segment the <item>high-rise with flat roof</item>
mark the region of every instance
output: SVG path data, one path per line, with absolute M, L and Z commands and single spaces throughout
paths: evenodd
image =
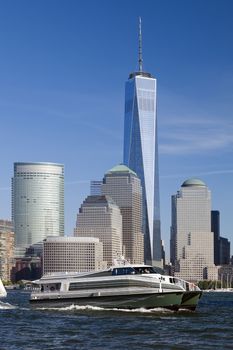
M 214 264 L 217 265 L 226 265 L 230 263 L 230 243 L 227 238 L 221 237 L 220 234 L 220 212 L 216 210 L 212 210 L 211 213 L 211 230 L 214 234 Z
M 12 179 L 12 218 L 14 226 L 16 251 L 16 256 L 23 256 L 26 248 L 44 239 L 49 236 L 64 236 L 64 165 L 53 163 L 14 163 L 14 176 Z
M 211 230 L 214 234 L 214 264 L 216 265 L 220 265 L 220 246 L 219 248 L 220 242 L 219 244 L 220 238 L 220 212 L 216 210 L 212 210 L 211 213 Z
M 89 196 L 85 199 L 80 208 L 77 217 L 76 227 L 74 230 L 74 235 L 78 237 L 93 237 L 98 238 L 103 244 L 103 260 L 107 262 L 108 266 L 111 266 L 114 260 L 122 254 L 122 216 L 119 208 L 116 204 L 111 197 L 102 195 L 101 196 L 95 195 L 97 196 Z
M 230 242 L 227 238 L 221 237 L 219 238 L 219 242 L 220 260 L 220 265 L 228 265 L 230 262 Z
M 175 276 L 190 280 L 201 280 L 206 278 L 206 272 L 208 267 L 214 267 L 214 236 L 212 231 L 211 233 L 211 194 L 204 182 L 198 179 L 193 178 L 185 181 L 176 195 L 172 195 L 172 214 L 171 237 L 171 261 L 175 268 Z
M 121 164 L 114 167 L 107 172 L 104 177 L 102 187 L 102 194 L 110 196 L 118 206 L 120 208 L 122 217 L 122 236 L 125 253 L 125 258 L 132 263 L 144 263 L 144 236 L 142 232 L 142 193 L 141 182 L 136 173 L 123 164 Z
M 134 171 L 141 180 L 143 199 L 143 232 L 145 236 L 144 242 L 145 244 L 145 261 L 154 265 L 161 266 L 161 244 L 160 221 L 159 192 L 158 150 L 157 129 L 157 80 L 150 74 L 142 70 L 141 35 L 141 23 L 140 21 L 139 34 L 139 70 L 130 74 L 125 89 L 125 108 L 124 131 L 124 164 Z

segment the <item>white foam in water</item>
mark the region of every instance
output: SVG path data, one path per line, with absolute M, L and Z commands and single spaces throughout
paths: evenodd
M 66 311 L 71 311 L 76 310 L 83 311 L 87 310 L 98 311 L 115 311 L 119 312 L 136 313 L 173 313 L 174 311 L 163 308 L 146 309 L 144 308 L 129 309 L 111 308 L 104 308 L 95 306 L 85 305 L 84 306 L 76 305 L 72 304 L 72 305 L 65 307 L 48 307 L 38 308 L 36 309 L 43 310 L 47 310 Z
M 81 310 L 106 310 L 104 309 L 99 307 L 89 306 L 90 305 L 80 306 L 76 305 L 72 304 L 72 305 L 65 307 L 45 307 L 37 308 L 37 310 L 48 310 L 65 311 Z
M 173 311 L 168 309 L 162 308 L 147 309 L 145 308 L 129 309 L 119 309 L 115 308 L 111 310 L 118 311 L 126 312 L 141 313 L 170 313 L 172 312 L 173 314 Z
M 4 303 L 0 301 L 0 310 L 3 309 L 13 309 L 17 308 L 17 307 L 8 303 Z

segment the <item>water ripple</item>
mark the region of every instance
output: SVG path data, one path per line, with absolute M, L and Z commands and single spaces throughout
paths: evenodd
M 189 312 L 185 311 L 175 312 L 162 309 L 147 310 L 143 309 L 130 310 L 106 309 L 87 306 L 83 307 L 75 306 L 60 308 L 31 308 L 28 302 L 28 295 L 18 292 L 11 292 L 8 296 L 6 301 L 0 303 L 1 340 L 0 349 L 5 350 L 87 350 L 91 349 L 100 350 L 130 349 L 137 350 L 151 349 L 168 350 L 178 350 L 195 349 L 199 350 L 232 349 L 233 339 L 233 294 L 224 293 L 224 295 L 208 293 L 201 299 L 200 304 L 196 312 Z

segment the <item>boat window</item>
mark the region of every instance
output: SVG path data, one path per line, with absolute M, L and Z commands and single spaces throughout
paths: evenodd
M 57 283 L 55 286 L 55 289 L 59 291 L 61 287 L 61 283 Z
M 135 272 L 134 268 L 130 267 L 125 267 L 123 268 L 114 268 L 112 272 L 112 275 L 122 275 L 135 274 Z
M 154 273 L 152 274 L 156 273 L 156 272 L 153 267 L 148 266 L 150 267 L 148 267 L 144 266 L 146 267 L 142 266 L 144 267 L 135 267 L 134 269 L 137 274 L 147 274 Z
M 42 284 L 40 288 L 41 292 L 45 292 L 44 291 L 48 292 L 48 291 L 52 292 L 56 291 L 60 291 L 61 287 L 61 283 L 52 283 L 50 284 Z

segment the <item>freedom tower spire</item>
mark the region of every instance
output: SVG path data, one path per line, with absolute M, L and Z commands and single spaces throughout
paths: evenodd
M 139 17 L 139 72 L 142 72 L 142 65 L 143 61 L 142 56 L 142 38 L 141 23 L 141 17 Z
M 160 221 L 159 194 L 158 150 L 157 131 L 157 100 L 156 95 L 157 81 L 151 74 L 143 71 L 142 62 L 142 42 L 141 19 L 139 17 L 139 49 L 138 56 L 139 70 L 130 74 L 125 87 L 125 108 L 124 131 L 124 158 L 123 163 L 136 172 L 141 181 L 143 192 L 143 227 L 145 252 L 145 261 L 154 265 L 161 266 L 161 244 Z

